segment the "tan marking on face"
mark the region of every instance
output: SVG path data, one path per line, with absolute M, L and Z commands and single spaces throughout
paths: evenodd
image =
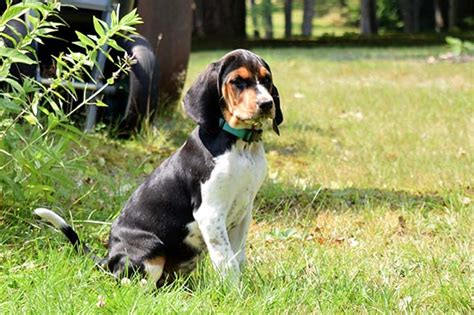
M 222 88 L 222 94 L 225 101 L 225 108 L 221 109 L 223 110 L 224 117 L 231 127 L 236 128 L 247 128 L 249 127 L 245 120 L 249 120 L 254 118 L 258 112 L 256 88 L 253 83 L 257 75 L 252 73 L 250 70 L 244 67 L 241 67 L 228 74 L 226 81 Z M 242 89 L 240 89 L 232 83 L 235 79 L 248 80 L 250 84 L 249 84 Z
M 251 72 L 245 67 L 241 67 L 231 72 L 229 75 L 230 78 L 235 78 L 240 77 L 243 79 L 250 79 L 251 77 Z
M 264 67 L 262 65 L 259 69 L 259 79 L 263 78 L 267 76 L 270 76 L 270 72 Z

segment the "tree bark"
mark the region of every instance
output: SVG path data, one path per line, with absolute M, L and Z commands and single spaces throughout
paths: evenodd
M 456 1 L 454 0 L 449 0 L 448 5 L 448 30 L 452 30 L 456 25 L 456 16 L 457 18 L 456 9 Z
M 253 34 L 254 38 L 260 38 L 259 24 L 258 21 L 258 14 L 256 8 L 256 1 L 254 0 L 250 0 L 250 6 L 249 4 L 253 30 Z
M 204 34 L 203 22 L 203 18 L 204 14 L 203 9 L 203 1 L 205 0 L 194 0 L 193 3 L 193 35 L 197 36 L 198 37 L 203 37 L 205 33 Z
M 377 22 L 376 17 L 376 0 L 361 0 L 361 16 L 360 23 L 361 33 L 365 35 L 377 34 L 378 30 Z
M 302 35 L 305 37 L 310 37 L 312 34 L 313 25 L 311 24 L 313 23 L 314 11 L 315 0 L 304 0 L 303 16 L 302 31 Z
M 443 11 L 442 0 L 436 0 L 434 1 L 435 13 L 435 30 L 438 32 L 440 32 L 444 30 L 446 25 L 445 18 L 445 14 L 444 16 Z
M 160 110 L 164 110 L 170 106 L 177 103 L 180 97 L 185 80 L 191 45 L 192 21 L 192 8 L 190 0 L 174 0 L 173 2 L 165 0 L 141 0 L 138 4 L 138 13 L 142 18 L 146 22 L 137 26 L 139 33 L 146 37 L 155 53 L 157 60 L 159 78 L 158 87 L 152 88 L 158 88 L 160 103 Z M 160 42 L 158 34 L 163 34 Z M 168 14 L 160 14 L 165 11 Z
M 195 1 L 196 9 L 197 12 L 202 12 L 202 32 L 204 37 L 223 38 L 246 38 L 245 19 L 246 15 L 245 0 L 206 0 L 204 1 Z M 197 32 L 195 29 L 195 35 Z
M 292 35 L 292 8 L 293 0 L 285 0 L 284 4 L 285 22 L 285 36 L 286 38 L 290 38 Z
M 404 31 L 407 33 L 414 33 L 419 32 L 420 28 L 420 14 L 421 0 L 400 0 L 400 4 L 404 25 Z
M 272 10 L 272 5 L 271 0 L 262 0 L 262 11 L 264 23 L 265 35 L 265 39 L 269 39 L 273 38 L 273 31 Z

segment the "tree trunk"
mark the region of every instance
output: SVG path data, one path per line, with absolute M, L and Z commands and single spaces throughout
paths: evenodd
M 202 29 L 205 37 L 224 38 L 246 38 L 245 21 L 246 13 L 245 4 L 245 0 L 206 0 L 204 1 L 195 1 L 196 11 L 202 12 Z
M 158 89 L 161 109 L 159 110 L 164 110 L 170 106 L 177 103 L 180 97 L 186 75 L 187 68 L 191 46 L 192 20 L 192 8 L 190 0 L 174 0 L 173 2 L 164 0 L 140 0 L 137 8 L 138 13 L 142 18 L 146 22 L 137 26 L 137 31 L 146 37 L 155 53 L 159 66 L 155 71 L 158 71 L 159 75 L 158 87 L 152 87 Z M 163 34 L 160 42 L 158 34 Z M 168 14 L 160 14 L 165 11 Z
M 266 39 L 270 39 L 273 38 L 273 32 L 272 11 L 272 5 L 271 0 L 262 0 L 262 11 L 264 21 L 265 37 Z
M 443 11 L 442 0 L 436 0 L 434 1 L 435 13 L 435 30 L 438 32 L 445 30 L 446 23 L 445 20 L 445 16 L 443 13 Z
M 452 30 L 456 25 L 456 1 L 454 0 L 449 0 L 448 7 L 448 30 Z
M 311 24 L 313 23 L 314 11 L 315 0 L 304 0 L 303 16 L 302 31 L 302 35 L 305 37 L 310 37 L 312 34 L 313 25 Z
M 361 33 L 365 35 L 377 34 L 378 30 L 377 22 L 376 17 L 376 0 L 361 0 L 361 16 L 360 23 Z
M 203 22 L 203 18 L 204 14 L 203 9 L 203 1 L 205 0 L 194 0 L 193 3 L 193 35 L 197 36 L 198 37 L 203 37 L 205 33 L 204 34 Z
M 260 38 L 260 35 L 258 21 L 258 15 L 255 0 L 250 0 L 250 11 L 253 29 L 253 34 L 254 38 Z
M 400 4 L 404 25 L 404 31 L 407 33 L 414 33 L 419 32 L 420 28 L 420 14 L 421 0 L 400 0 Z
M 286 38 L 290 38 L 292 35 L 292 4 L 293 0 L 285 0 L 284 4 L 285 22 L 285 36 Z

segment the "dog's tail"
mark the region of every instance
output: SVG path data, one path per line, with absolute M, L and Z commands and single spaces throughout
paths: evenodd
M 78 235 L 70 225 L 60 216 L 54 212 L 48 209 L 44 208 L 38 208 L 34 210 L 34 214 L 38 216 L 47 221 L 60 230 L 68 239 L 78 253 L 86 254 L 92 258 L 97 265 L 101 265 L 102 259 L 92 253 L 90 248 L 85 244 L 81 242 Z

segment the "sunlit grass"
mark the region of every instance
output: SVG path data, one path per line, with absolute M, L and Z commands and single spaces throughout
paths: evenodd
M 269 130 L 264 134 L 270 173 L 256 201 L 255 221 L 250 230 L 248 246 L 248 263 L 240 288 L 229 288 L 220 282 L 206 258 L 189 279 L 181 279 L 169 287 L 155 291 L 135 280 L 131 285 L 119 285 L 106 275 L 94 270 L 90 261 L 74 253 L 59 234 L 34 220 L 27 209 L 12 209 L 0 215 L 0 310 L 4 313 L 22 312 L 35 313 L 210 313 L 335 313 L 348 312 L 469 313 L 472 309 L 473 224 L 474 132 L 474 63 L 447 63 L 427 64 L 426 57 L 441 51 L 442 47 L 406 49 L 256 49 L 268 61 L 281 96 L 285 120 L 279 138 Z M 82 237 L 102 254 L 110 223 L 135 187 L 155 166 L 179 146 L 194 126 L 180 114 L 173 120 L 160 121 L 159 127 L 130 141 L 122 142 L 96 136 L 89 140 L 91 169 L 86 178 L 78 178 L 78 189 L 59 205 L 37 205 L 57 207 L 72 222 Z M 196 53 L 192 54 L 186 88 L 208 63 L 221 57 L 224 51 Z
M 321 11 L 317 5 L 313 22 L 313 26 L 312 37 L 317 37 L 325 35 L 340 36 L 349 33 L 358 33 L 359 29 L 355 26 L 347 25 L 344 15 L 339 8 L 335 7 L 328 11 L 325 10 Z M 273 38 L 285 38 L 285 19 L 283 6 L 279 6 L 274 4 L 272 12 Z M 302 31 L 303 11 L 301 7 L 297 6 L 297 3 L 294 3 L 292 13 L 292 36 L 297 37 L 302 35 Z M 255 27 L 253 23 L 249 8 L 248 7 L 249 12 L 246 16 L 246 24 L 247 36 L 250 38 L 254 38 L 254 31 Z M 261 14 L 259 14 L 257 20 L 260 37 L 264 37 L 265 33 L 264 22 Z

